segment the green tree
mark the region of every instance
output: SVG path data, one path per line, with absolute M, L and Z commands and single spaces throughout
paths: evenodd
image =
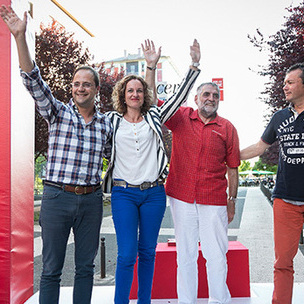
M 46 160 L 44 156 L 42 155 L 40 155 L 35 161 L 35 179 L 34 184 L 35 194 L 38 195 L 42 194 L 43 187 L 42 183 L 42 179 L 44 176 L 46 169 Z
M 249 161 L 245 160 L 243 160 L 242 159 L 241 164 L 239 167 L 239 172 L 248 171 L 246 170 L 251 170 L 251 166 Z
M 254 165 L 253 170 L 262 171 L 269 171 L 276 172 L 277 170 L 277 165 L 271 165 L 263 162 L 263 161 L 260 157 L 259 159 Z
M 280 30 L 268 37 L 265 37 L 260 30 L 257 30 L 257 35 L 249 38 L 255 47 L 258 47 L 261 52 L 267 52 L 269 55 L 268 64 L 258 72 L 260 76 L 267 77 L 267 82 L 265 85 L 265 89 L 262 93 L 261 101 L 267 104 L 270 111 L 265 117 L 268 122 L 273 113 L 286 107 L 287 103 L 285 99 L 284 93 L 282 88 L 286 71 L 290 66 L 298 62 L 304 62 L 304 1 L 299 6 L 286 8 L 288 14 L 285 18 L 285 22 Z M 273 145 L 263 156 L 263 161 L 267 164 L 277 164 L 278 160 L 278 145 Z

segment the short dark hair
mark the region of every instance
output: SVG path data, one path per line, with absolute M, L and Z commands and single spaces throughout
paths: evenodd
M 80 66 L 76 68 L 73 74 L 73 78 L 72 78 L 73 80 L 75 76 L 78 71 L 83 70 L 88 70 L 92 73 L 94 78 L 94 82 L 97 88 L 100 85 L 99 76 L 98 72 L 92 67 L 91 66 L 83 65 L 84 66 Z
M 302 74 L 301 72 L 300 78 L 302 79 L 302 83 L 304 84 L 304 63 L 297 63 L 288 68 L 286 74 L 287 74 L 293 71 L 298 69 L 301 70 Z

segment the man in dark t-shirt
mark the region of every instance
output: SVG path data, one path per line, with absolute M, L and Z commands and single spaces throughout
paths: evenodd
M 283 88 L 286 99 L 290 104 L 288 107 L 275 113 L 258 143 L 241 150 L 241 159 L 248 159 L 263 154 L 268 147 L 277 140 L 279 141 L 279 162 L 275 188 L 273 192 L 274 204 L 273 203 L 274 225 L 275 263 L 274 264 L 274 288 L 272 300 L 272 304 L 291 304 L 293 287 L 293 261 L 298 249 L 299 240 L 304 221 L 304 64 L 295 64 L 287 70 Z

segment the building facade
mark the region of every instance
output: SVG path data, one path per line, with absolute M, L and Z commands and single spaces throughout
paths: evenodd
M 182 75 L 178 69 L 169 56 L 161 56 L 157 65 L 156 76 L 156 85 L 158 97 L 160 99 L 165 100 L 176 92 L 182 79 Z M 104 67 L 108 73 L 119 72 L 122 68 L 125 72 L 125 75 L 134 74 L 145 78 L 146 64 L 145 59 L 140 48 L 136 54 L 131 54 L 124 50 L 124 56 L 117 58 L 108 60 L 104 62 Z

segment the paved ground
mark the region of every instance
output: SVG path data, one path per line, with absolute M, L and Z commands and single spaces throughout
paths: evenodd
M 272 288 L 272 273 L 274 256 L 273 247 L 272 206 L 263 194 L 258 187 L 245 188 L 240 186 L 238 193 L 238 199 L 235 219 L 229 226 L 229 240 L 238 240 L 249 249 L 250 269 L 250 280 L 259 291 L 260 283 L 268 283 L 263 285 L 267 290 Z M 110 206 L 105 206 L 103 222 L 101 232 L 101 237 L 105 237 L 106 249 L 106 279 L 100 279 L 100 254 L 97 255 L 96 264 L 95 286 L 105 286 L 114 285 L 114 274 L 116 263 L 116 242 L 114 229 L 110 211 Z M 71 236 L 68 247 L 66 260 L 62 278 L 62 286 L 72 286 L 74 269 L 73 252 L 74 248 L 73 239 Z M 39 277 L 41 270 L 41 248 L 40 227 L 36 224 L 35 227 L 34 291 L 35 293 L 38 289 Z M 169 206 L 167 208 L 159 237 L 159 242 L 166 242 L 168 238 L 174 238 L 173 222 L 170 213 Z M 304 282 L 304 258 L 302 253 L 304 248 L 300 245 L 300 249 L 295 259 L 295 282 Z M 304 284 L 300 284 L 297 288 L 301 285 L 304 299 Z M 237 303 L 264 303 L 262 302 L 234 302 Z M 111 292 L 114 289 L 110 288 Z
M 271 303 L 271 298 L 273 287 L 272 283 L 251 283 L 251 296 L 247 298 L 232 298 L 231 304 L 267 304 Z M 94 286 L 91 304 L 111 304 L 115 302 L 113 300 L 114 296 L 114 286 Z M 292 304 L 302 304 L 304 296 L 304 283 L 295 283 L 294 286 L 293 300 Z M 72 287 L 61 287 L 61 294 L 59 304 L 68 304 L 72 303 Z M 177 299 L 152 299 L 151 304 L 178 304 Z M 25 304 L 38 304 L 38 292 L 32 298 L 28 300 Z M 198 299 L 197 304 L 208 304 L 208 299 Z M 137 300 L 131 300 L 129 304 L 136 304 Z

